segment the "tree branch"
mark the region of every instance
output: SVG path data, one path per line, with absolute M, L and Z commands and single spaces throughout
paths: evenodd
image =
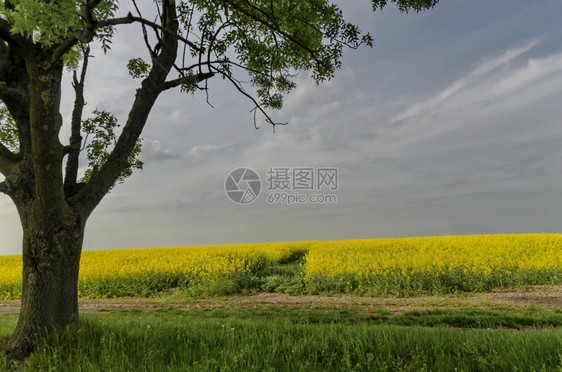
M 90 48 L 88 47 L 83 50 L 83 61 L 80 78 L 76 77 L 78 72 L 74 71 L 73 76 L 73 87 L 75 91 L 75 99 L 71 122 L 71 135 L 69 141 L 69 147 L 68 157 L 66 165 L 64 184 L 65 193 L 67 197 L 71 195 L 76 184 L 79 164 L 79 157 L 82 140 L 81 133 L 81 128 L 83 109 L 85 105 L 84 90 L 84 86 L 89 56 Z
M 0 39 L 3 40 L 13 47 L 20 55 L 25 56 L 32 52 L 34 45 L 31 39 L 22 36 L 17 34 L 12 34 L 11 29 L 11 25 L 7 20 L 0 18 Z
M 19 90 L 2 88 L 0 91 L 0 99 L 5 105 L 16 123 L 18 135 L 19 148 L 19 152 L 21 155 L 28 153 L 31 147 L 31 142 L 29 122 L 29 114 L 28 110 L 29 104 L 29 99 L 28 95 L 24 94 Z
M 225 0 L 230 6 L 255 21 L 265 26 L 273 32 L 277 32 L 278 33 L 285 38 L 301 48 L 310 54 L 310 56 L 318 63 L 322 63 L 315 55 L 319 52 L 310 48 L 288 33 L 280 29 L 278 25 L 270 23 L 263 19 L 253 14 L 239 5 L 238 1 L 230 0 Z M 266 13 L 266 18 L 270 18 L 266 12 L 247 1 L 245 1 L 246 4 L 255 10 L 263 14 Z
M 88 0 L 86 3 L 85 16 L 86 24 L 84 28 L 81 32 L 78 32 L 62 41 L 55 49 L 52 56 L 52 61 L 57 61 L 63 57 L 74 46 L 79 42 L 83 42 L 85 45 L 91 42 L 95 35 L 98 21 L 94 17 L 94 9 L 103 0 Z
M 0 84 L 0 99 L 8 109 L 11 115 L 14 119 L 18 128 L 19 144 L 20 153 L 23 154 L 30 150 L 31 145 L 31 141 L 29 133 L 29 96 L 28 79 L 25 60 L 16 52 L 13 52 L 15 48 L 0 41 L 0 80 L 3 84 Z
M 0 182 L 0 193 L 8 194 L 9 190 L 9 188 L 7 184 L 5 183 L 7 182 Z
M 19 160 L 19 156 L 10 151 L 4 144 L 0 143 L 0 173 L 4 175 L 4 176 L 8 176 L 13 170 L 16 166 Z
M 160 85 L 161 90 L 163 91 L 174 88 L 181 85 L 182 83 L 183 78 L 179 78 L 173 80 L 167 81 Z M 208 72 L 206 73 L 200 73 L 196 75 L 195 74 L 196 82 L 197 83 L 199 83 L 212 77 L 216 74 L 212 72 Z
M 289 122 L 275 122 L 263 108 L 261 104 L 250 94 L 245 91 L 242 86 L 240 81 L 236 79 L 229 74 L 221 73 L 221 75 L 231 82 L 238 91 L 240 93 L 249 99 L 253 102 L 255 106 L 251 111 L 255 112 L 254 113 L 254 125 L 256 129 L 259 129 L 256 118 L 257 111 L 260 111 L 265 117 L 267 122 L 273 126 L 273 130 L 275 133 L 275 125 L 287 125 Z
M 157 54 L 156 47 L 153 48 L 150 43 L 147 30 L 146 25 L 141 23 L 141 27 L 145 44 L 146 47 L 151 57 L 151 60 L 153 64 L 157 64 L 158 63 L 157 58 Z M 132 0 L 132 2 L 139 16 L 139 18 L 143 19 L 142 15 L 138 6 L 136 2 L 136 0 Z M 155 29 L 156 37 L 158 41 L 157 45 L 159 45 L 161 41 L 158 34 L 156 30 Z M 160 13 L 159 10 L 158 13 Z
M 121 174 L 127 167 L 129 157 L 135 147 L 147 120 L 149 114 L 157 98 L 162 91 L 162 87 L 176 59 L 178 47 L 178 39 L 177 34 L 179 27 L 177 19 L 175 2 L 169 1 L 162 1 L 161 5 L 163 9 L 162 23 L 159 27 L 162 31 L 161 52 L 157 57 L 147 77 L 143 81 L 137 92 L 125 126 L 113 150 L 105 163 L 99 170 L 94 169 L 89 182 L 72 199 L 80 210 L 81 214 L 85 217 L 89 215 L 113 186 Z
M 193 50 L 200 52 L 202 50 L 198 46 L 184 37 L 176 33 L 174 34 L 169 30 L 165 29 L 160 25 L 156 23 L 149 21 L 141 17 L 137 17 L 129 13 L 126 17 L 116 18 L 98 22 L 96 27 L 113 26 L 127 24 L 131 24 L 136 22 L 160 31 L 168 35 L 173 37 L 187 45 Z

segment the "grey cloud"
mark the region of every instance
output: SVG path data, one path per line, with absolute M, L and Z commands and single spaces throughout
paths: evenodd
M 169 149 L 165 148 L 159 140 L 155 140 L 145 139 L 143 142 L 143 146 L 142 157 L 148 161 L 163 161 L 178 158 L 180 155 L 175 154 Z

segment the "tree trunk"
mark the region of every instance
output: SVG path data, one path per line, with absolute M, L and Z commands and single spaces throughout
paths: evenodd
M 22 218 L 24 230 L 23 243 L 23 277 L 22 300 L 19 318 L 15 331 L 4 347 L 9 358 L 18 360 L 22 360 L 31 353 L 37 339 L 55 330 L 61 330 L 78 318 L 77 286 L 78 282 L 79 263 L 83 238 L 83 225 L 79 223 L 70 224 L 60 231 L 49 231 L 49 224 L 39 216 L 30 214 Z
M 77 287 L 79 264 L 84 228 L 87 218 L 123 173 L 130 166 L 128 160 L 144 127 L 152 106 L 161 92 L 175 85 L 166 84 L 166 79 L 176 59 L 178 48 L 178 22 L 175 2 L 162 2 L 162 32 L 159 42 L 161 47 L 159 52 L 152 53 L 153 66 L 138 90 L 126 124 L 105 164 L 93 171 L 92 176 L 86 184 L 76 184 L 74 168 L 78 167 L 74 158 L 70 163 L 69 178 L 65 189 L 62 164 L 64 156 L 80 147 L 78 124 L 73 130 L 74 138 L 66 149 L 58 139 L 63 121 L 60 112 L 61 86 L 63 66 L 60 56 L 68 46 L 64 43 L 57 46 L 40 46 L 26 39 L 21 42 L 25 48 L 18 72 L 21 76 L 21 81 L 27 86 L 22 103 L 28 111 L 16 118 L 21 145 L 17 161 L 7 162 L 2 171 L 6 178 L 1 191 L 11 197 L 18 209 L 23 229 L 23 279 L 22 304 L 15 332 L 3 347 L 11 358 L 22 360 L 32 352 L 34 344 L 39 338 L 55 330 L 60 330 L 78 318 Z M 96 30 L 97 25 L 91 24 L 92 30 L 85 30 L 87 35 Z M 77 105 L 83 104 L 83 100 L 77 100 Z M 76 121 L 80 115 L 75 113 Z
M 29 152 L 23 154 L 23 158 L 16 168 L 6 179 L 12 187 L 8 193 L 17 207 L 23 230 L 23 271 L 22 302 L 16 330 L 3 347 L 10 358 L 22 360 L 30 354 L 37 339 L 53 331 L 62 329 L 78 318 L 77 290 L 78 270 L 86 218 L 79 208 L 64 194 L 62 164 L 64 154 L 63 147 L 59 140 L 59 132 L 62 122 L 60 112 L 60 95 L 62 71 L 62 64 L 54 65 L 37 60 L 25 62 L 29 79 L 29 131 L 31 148 Z

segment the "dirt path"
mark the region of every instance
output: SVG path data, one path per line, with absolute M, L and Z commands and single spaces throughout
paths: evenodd
M 168 299 L 144 299 L 130 298 L 79 300 L 79 306 L 81 313 L 100 313 L 134 309 L 146 311 L 162 308 L 174 308 L 187 310 L 194 309 L 238 308 L 245 309 L 257 309 L 272 306 L 287 308 L 324 310 L 345 309 L 353 312 L 366 314 L 379 312 L 383 310 L 397 315 L 406 311 L 417 310 L 473 308 L 490 309 L 499 306 L 513 308 L 524 308 L 532 305 L 538 307 L 546 309 L 562 309 L 562 286 L 531 286 L 525 290 L 519 291 L 510 291 L 500 290 L 487 293 L 477 293 L 458 296 L 451 295 L 443 296 L 427 296 L 400 298 L 388 297 L 361 297 L 344 295 L 334 296 L 301 295 L 295 296 L 271 293 L 262 293 L 251 296 L 236 296 L 219 298 L 194 299 L 181 302 Z M 19 299 L 9 301 L 0 301 L 0 314 L 18 314 L 20 305 Z

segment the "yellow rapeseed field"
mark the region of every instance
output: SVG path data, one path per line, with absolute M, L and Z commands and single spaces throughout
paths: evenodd
M 22 270 L 22 257 L 18 255 L 16 256 L 0 256 L 0 299 L 8 299 L 19 296 L 21 292 Z
M 454 287 L 461 289 L 487 289 L 492 285 L 519 284 L 534 284 L 543 281 L 555 283 L 562 281 L 562 234 L 499 234 L 495 235 L 452 236 L 431 237 L 334 241 L 314 244 L 307 254 L 304 277 L 307 284 L 312 287 L 318 286 L 320 290 L 337 290 L 365 292 L 360 286 L 372 286 L 379 287 L 375 292 L 394 292 L 391 287 L 399 294 L 411 290 L 415 292 L 437 286 Z
M 331 292 L 413 294 L 473 290 L 484 290 L 499 286 L 512 286 L 534 284 L 562 284 L 562 234 L 506 234 L 501 235 L 448 236 L 436 237 L 356 240 L 321 242 L 276 243 L 168 248 L 95 251 L 87 251 L 82 254 L 79 289 L 81 296 L 97 297 L 104 296 L 145 294 L 174 287 L 190 288 L 195 284 L 205 283 L 210 293 L 237 277 L 239 289 L 240 280 L 251 280 L 260 268 L 278 265 L 293 256 L 299 257 L 306 253 L 300 275 L 304 292 L 313 293 Z M 21 294 L 21 256 L 0 256 L 0 299 L 18 298 Z
M 267 244 L 256 244 L 213 246 L 180 247 L 172 248 L 133 249 L 121 250 L 95 251 L 84 252 L 81 259 L 80 279 L 86 281 L 96 280 L 102 278 L 132 278 L 150 274 L 181 275 L 192 275 L 202 277 L 211 277 L 228 275 L 238 272 L 246 272 L 253 271 L 269 262 L 276 262 L 289 255 L 296 249 L 303 249 L 299 243 L 291 245 L 280 243 L 271 243 Z
M 138 282 L 147 287 L 159 290 L 166 286 L 186 285 L 193 282 L 221 280 L 226 277 L 234 275 L 254 272 L 265 265 L 277 262 L 296 252 L 305 252 L 311 242 L 298 242 L 294 243 L 274 243 L 163 248 L 110 250 L 100 251 L 86 251 L 82 253 L 79 278 L 79 295 L 106 296 L 116 291 L 116 287 L 131 286 Z M 21 277 L 22 267 L 21 256 L 0 256 L 0 299 L 18 298 L 21 294 Z M 123 292 L 123 288 L 117 288 L 117 292 Z

